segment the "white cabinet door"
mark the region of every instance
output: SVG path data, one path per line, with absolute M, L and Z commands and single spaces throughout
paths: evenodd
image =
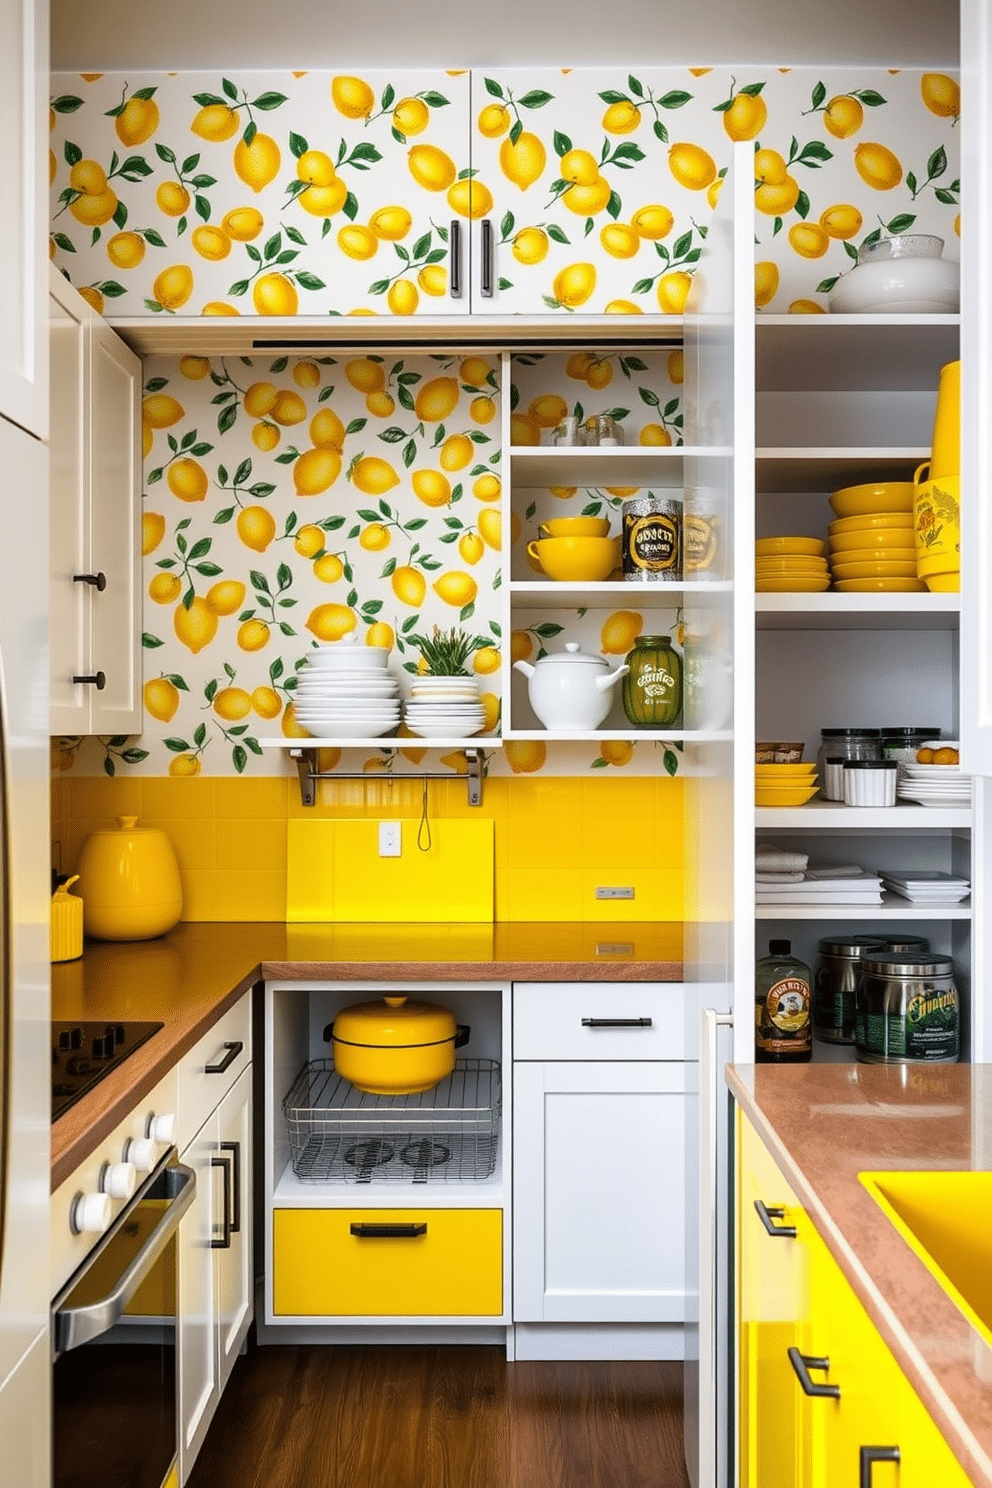
M 106 687 L 92 691 L 91 733 L 122 734 L 138 732 L 141 726 L 140 455 L 141 362 L 111 330 L 93 316 L 91 366 L 89 552 L 90 571 L 106 575 L 106 588 L 101 591 L 88 584 L 91 609 L 90 669 L 105 673 Z
M 0 7 L 0 96 L 3 100 L 5 159 L 5 225 L 0 237 L 0 282 L 4 287 L 4 312 L 0 319 L 0 414 L 40 437 L 47 437 L 48 406 L 47 269 L 45 259 L 48 225 L 47 169 L 48 7 L 44 0 L 2 0 Z
M 221 1391 L 226 1384 L 253 1314 L 252 1177 L 252 1070 L 245 1070 L 222 1102 L 217 1113 L 218 1155 L 230 1166 L 228 1175 L 221 1175 L 228 1186 L 229 1222 L 224 1248 L 215 1250 L 217 1269 L 217 1337 L 219 1381 Z
M 514 1065 L 514 1320 L 524 1322 L 680 1322 L 684 1319 L 685 1067 L 677 1063 L 554 1063 Z
M 179 1368 L 180 1477 L 184 1483 L 199 1450 L 220 1396 L 215 1318 L 217 1309 L 215 1252 L 212 1243 L 218 1232 L 224 1164 L 213 1166 L 218 1157 L 216 1115 L 207 1120 L 182 1154 L 182 1160 L 196 1172 L 196 1196 L 184 1219 L 180 1230 L 178 1352 Z
M 87 620 L 90 602 L 87 585 L 73 578 L 86 570 L 88 537 L 86 520 L 89 449 L 88 421 L 84 412 L 90 349 L 87 329 L 93 313 L 83 300 L 65 286 L 61 290 L 56 280 L 50 299 L 51 377 L 50 432 L 51 467 L 50 575 L 49 579 L 51 726 L 52 733 L 79 734 L 89 731 L 90 688 L 71 679 L 84 673 L 88 654 Z

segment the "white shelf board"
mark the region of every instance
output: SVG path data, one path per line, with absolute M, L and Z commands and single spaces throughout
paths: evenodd
M 332 737 L 287 738 L 282 736 L 261 738 L 256 740 L 262 748 L 275 749 L 290 749 L 294 748 L 356 750 L 383 749 L 387 750 L 416 749 L 497 749 L 502 747 L 502 738 L 489 735 L 469 738 L 457 737 L 433 738 L 409 737 L 398 738 L 392 734 L 378 737 L 340 739 Z
M 816 799 L 801 807 L 755 807 L 756 829 L 793 832 L 812 828 L 849 832 L 871 830 L 934 830 L 972 826 L 973 807 L 942 807 L 936 808 L 900 803 L 893 807 L 849 807 L 840 802 Z
M 553 350 L 564 341 L 622 350 L 632 343 L 680 346 L 683 340 L 683 317 L 662 315 L 593 316 L 571 315 L 537 316 L 515 315 L 489 319 L 480 315 L 459 314 L 398 317 L 300 316 L 286 319 L 252 316 L 185 316 L 113 317 L 111 326 L 137 354 L 181 354 L 192 350 L 204 355 L 267 353 L 298 350 L 300 354 L 338 347 L 360 353 L 370 349 L 416 349 L 477 350 L 481 347 Z
M 755 319 L 757 392 L 772 391 L 916 391 L 936 389 L 940 366 L 958 357 L 960 315 L 759 315 Z
M 276 1183 L 272 1199 L 272 1208 L 368 1209 L 383 1208 L 450 1209 L 501 1208 L 505 1201 L 502 1165 L 499 1156 L 493 1174 L 486 1180 L 444 1183 L 306 1182 L 297 1178 L 289 1161 Z
M 951 905 L 914 904 L 888 891 L 883 891 L 881 905 L 845 904 L 827 904 L 807 905 L 776 902 L 762 902 L 755 905 L 755 918 L 759 920 L 828 920 L 841 919 L 902 920 L 917 921 L 922 917 L 929 919 L 970 920 L 972 912 L 970 899 Z
M 700 456 L 710 452 L 684 446 L 619 446 L 615 448 L 559 446 L 512 446 L 509 452 L 512 487 L 546 487 L 550 485 L 599 486 L 661 486 L 681 489 L 683 484 L 683 460 L 688 455 Z
M 867 628 L 874 630 L 957 630 L 960 626 L 961 594 L 921 594 L 917 593 L 871 594 L 844 594 L 827 592 L 820 594 L 781 593 L 759 593 L 755 595 L 756 624 L 758 629 L 821 630 L 857 630 Z
M 629 583 L 608 581 L 597 583 L 539 581 L 511 581 L 509 588 L 511 600 L 531 609 L 571 609 L 578 608 L 607 610 L 634 603 L 639 610 L 679 607 L 687 595 L 691 596 L 733 592 L 733 586 L 730 582 L 698 583 Z
M 756 449 L 756 493 L 815 493 L 827 495 L 846 486 L 885 480 L 911 480 L 916 467 L 930 456 L 929 448 L 896 446 L 859 447 L 764 447 Z
M 733 737 L 732 731 L 713 731 L 677 729 L 662 731 L 652 731 L 629 726 L 625 729 L 604 729 L 592 731 L 557 734 L 544 729 L 528 730 L 508 730 L 504 732 L 504 741 L 516 741 L 533 740 L 551 743 L 596 743 L 604 741 L 643 742 L 676 742 L 686 744 L 719 743 L 731 741 Z

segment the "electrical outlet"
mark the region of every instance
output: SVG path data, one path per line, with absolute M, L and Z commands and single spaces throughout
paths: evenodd
M 402 853 L 401 830 L 402 822 L 380 821 L 379 826 L 379 857 L 400 857 Z
M 634 952 L 634 942 L 597 942 L 595 947 L 596 955 L 601 956 L 632 956 Z
M 633 900 L 636 892 L 632 886 L 597 886 L 595 890 L 595 899 L 600 900 Z

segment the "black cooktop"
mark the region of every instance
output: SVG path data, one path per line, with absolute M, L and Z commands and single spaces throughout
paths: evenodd
M 165 1026 L 162 1022 L 120 1022 L 89 1021 L 52 1023 L 52 1119 L 58 1117 L 148 1039 Z

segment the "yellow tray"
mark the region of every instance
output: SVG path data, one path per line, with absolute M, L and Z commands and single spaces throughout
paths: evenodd
M 892 512 L 888 513 L 868 513 L 861 515 L 838 519 L 828 525 L 828 535 L 833 536 L 847 532 L 866 530 L 913 530 L 914 517 L 912 512 Z
M 839 518 L 890 512 L 912 512 L 913 506 L 914 486 L 912 482 L 883 482 L 883 483 L 859 485 L 841 489 L 829 497 L 830 506 Z

